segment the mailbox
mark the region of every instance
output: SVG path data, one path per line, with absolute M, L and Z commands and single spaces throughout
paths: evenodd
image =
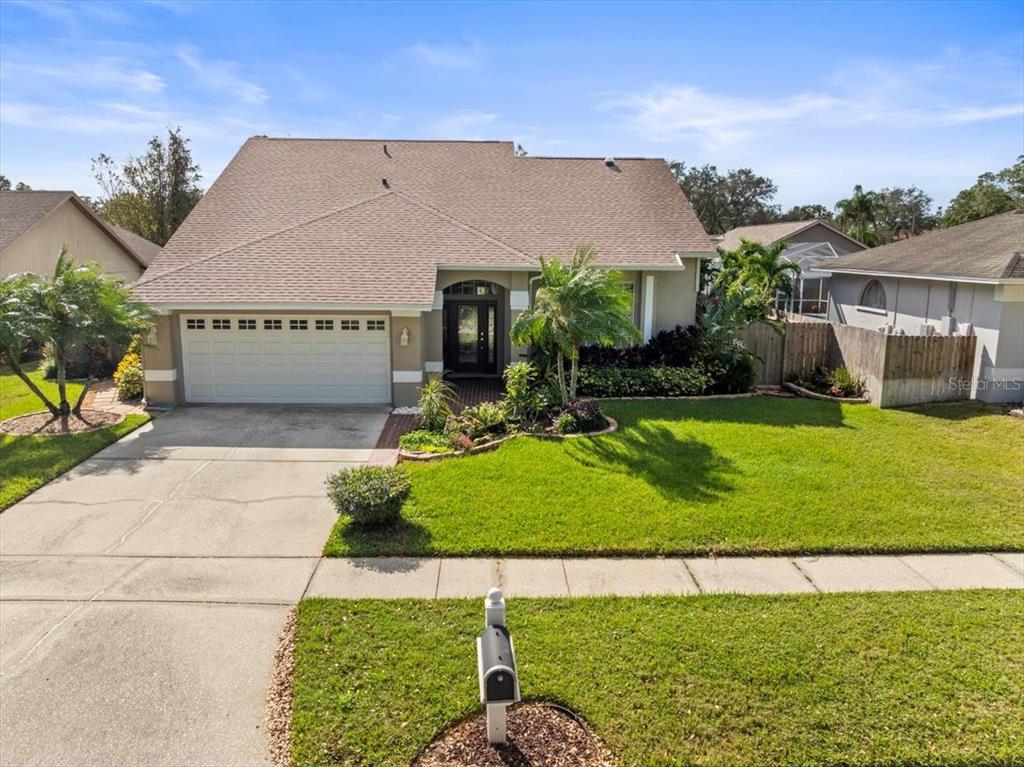
M 487 626 L 478 637 L 478 660 L 481 704 L 509 704 L 519 701 L 520 697 L 511 638 L 504 626 Z

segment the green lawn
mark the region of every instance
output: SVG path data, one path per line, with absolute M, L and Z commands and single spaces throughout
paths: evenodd
M 111 444 L 150 420 L 149 415 L 129 415 L 124 421 L 112 427 L 94 432 L 57 436 L 28 437 L 0 435 L 0 471 L 2 478 L 0 485 L 0 512 L 30 493 L 68 470 L 104 447 Z M 0 420 L 45 410 L 43 404 L 14 373 L 5 367 L 0 369 Z M 24 366 L 31 378 L 54 402 L 57 398 L 57 385 L 43 378 L 39 362 Z M 73 403 L 81 392 L 82 383 L 69 382 L 67 389 L 68 399 Z
M 150 420 L 150 415 L 129 415 L 120 423 L 100 431 L 57 436 L 20 436 L 0 435 L 0 467 L 2 467 L 3 481 L 0 485 L 0 511 L 7 508 L 33 491 L 67 471 L 85 459 L 129 433 Z
M 997 409 L 974 403 L 930 405 L 912 410 L 887 410 L 803 399 L 760 397 L 751 399 L 606 403 L 606 411 L 620 422 L 620 432 L 605 437 L 560 441 L 519 438 L 490 453 L 409 467 L 414 488 L 403 512 L 407 522 L 402 529 L 368 534 L 340 520 L 324 548 L 327 555 L 441 554 L 452 555 L 544 555 L 865 552 L 1024 549 L 1024 421 L 1007 417 Z
M 508 618 L 516 647 L 523 698 L 555 700 L 580 712 L 627 765 L 752 765 L 867 764 L 963 765 L 1024 763 L 1024 602 L 1018 592 L 935 592 L 764 597 L 717 596 L 647 599 L 511 600 Z M 300 602 L 294 682 L 292 740 L 295 765 L 404 765 L 445 728 L 467 714 L 479 711 L 474 641 L 482 620 L 480 601 L 345 601 L 316 599 Z
M 45 407 L 38 398 L 9 367 L 0 367 L 0 421 L 17 416 L 44 411 Z M 44 380 L 41 362 L 26 363 L 23 368 L 30 378 L 54 404 L 60 401 L 56 382 Z M 75 381 L 69 381 L 66 388 L 69 403 L 74 404 L 82 389 L 82 383 Z

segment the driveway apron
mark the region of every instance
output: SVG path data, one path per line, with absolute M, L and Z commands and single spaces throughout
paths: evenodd
M 288 608 L 303 596 L 336 515 L 325 496 L 324 479 L 330 471 L 367 462 L 387 418 L 386 409 L 282 406 L 191 406 L 163 415 L 0 514 L 0 765 L 261 765 L 269 760 L 263 729 L 264 703 L 277 637 Z

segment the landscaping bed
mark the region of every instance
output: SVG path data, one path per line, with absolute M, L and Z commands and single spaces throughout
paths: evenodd
M 1019 451 L 1006 448 L 1024 443 L 1024 421 L 1003 417 L 1003 409 L 978 403 L 939 404 L 895 411 L 797 398 L 757 397 L 721 400 L 604 402 L 602 406 L 618 423 L 619 431 L 596 440 L 511 440 L 493 451 L 459 460 L 408 466 L 412 490 L 401 510 L 402 524 L 379 530 L 357 528 L 341 518 L 323 549 L 328 556 L 420 555 L 481 556 L 775 554 L 1019 550 L 1024 548 L 1024 490 Z M 959 471 L 944 470 L 954 460 Z
M 555 701 L 579 713 L 622 764 L 791 765 L 822 764 L 1009 764 L 1024 761 L 1024 645 L 1018 640 L 1024 605 L 1017 591 L 765 596 L 705 596 L 690 598 L 511 599 L 508 623 L 514 638 L 524 700 Z M 480 712 L 474 643 L 481 621 L 481 600 L 402 601 L 347 601 L 313 599 L 300 602 L 296 635 L 291 741 L 295 765 L 407 765 L 454 725 Z
M 115 425 L 124 419 L 124 415 L 104 411 L 84 410 L 78 415 L 72 414 L 65 423 L 58 417 L 52 415 L 48 412 L 35 413 L 16 417 L 0 422 L 0 433 L 18 436 L 59 436 L 96 431 Z

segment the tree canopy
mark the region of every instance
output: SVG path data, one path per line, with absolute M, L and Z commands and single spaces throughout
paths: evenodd
M 167 242 L 202 196 L 200 168 L 193 160 L 189 146 L 190 140 L 182 136 L 180 127 L 169 131 L 165 142 L 157 135 L 149 140 L 145 154 L 138 157 L 130 157 L 119 166 L 111 157 L 102 153 L 92 160 L 93 174 L 103 192 L 95 206 L 105 219 L 162 246 Z
M 778 189 L 769 178 L 757 175 L 749 168 L 732 169 L 722 176 L 715 166 L 706 164 L 700 167 L 687 167 L 683 162 L 673 162 L 670 166 L 680 186 L 693 206 L 697 216 L 709 234 L 721 234 L 736 227 L 770 222 L 778 219 L 779 208 L 771 203 Z
M 1015 164 L 998 172 L 988 172 L 979 176 L 975 184 L 959 193 L 953 200 L 941 220 L 941 226 L 945 228 L 1024 207 L 1024 155 L 1020 155 Z

